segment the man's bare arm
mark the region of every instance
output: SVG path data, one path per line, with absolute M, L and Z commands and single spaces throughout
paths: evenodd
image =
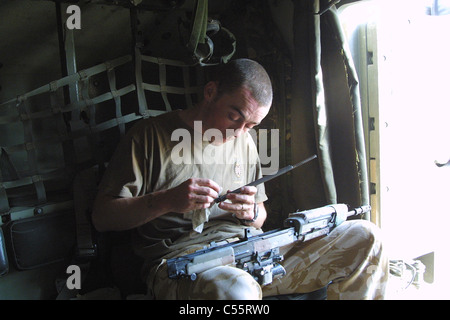
M 220 188 L 214 181 L 207 179 L 200 179 L 192 178 L 172 189 L 159 191 L 142 196 L 125 198 L 114 197 L 100 193 L 95 200 L 92 218 L 93 224 L 98 231 L 115 231 L 126 230 L 134 228 L 144 224 L 166 213 L 171 212 L 185 213 L 196 209 L 200 209 L 209 207 L 217 196 Z
M 164 200 L 164 192 L 159 192 L 138 197 L 123 198 L 119 197 L 114 197 L 107 195 L 98 195 L 95 201 L 92 217 L 93 224 L 98 231 L 120 231 L 134 228 L 146 223 L 168 212 L 169 208 Z

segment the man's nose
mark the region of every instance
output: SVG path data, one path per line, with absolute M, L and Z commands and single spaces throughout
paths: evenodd
M 244 125 L 246 124 L 242 124 L 242 125 L 235 129 L 234 134 L 234 135 L 236 138 L 242 134 L 242 133 L 246 133 L 248 130 L 248 128 Z

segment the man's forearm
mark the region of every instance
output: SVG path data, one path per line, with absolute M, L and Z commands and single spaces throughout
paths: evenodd
M 136 197 L 125 198 L 113 197 L 105 195 L 98 195 L 94 204 L 92 216 L 92 220 L 95 227 L 98 231 L 121 231 L 134 228 L 144 224 L 170 211 L 170 209 L 165 198 L 165 191 L 159 191 L 154 193 Z
M 202 195 L 198 196 L 192 195 L 188 197 L 180 197 L 174 198 L 174 192 L 176 195 L 178 190 L 171 189 L 169 190 L 163 190 L 137 197 L 120 198 L 99 194 L 95 200 L 92 218 L 93 224 L 98 231 L 116 231 L 127 230 L 138 227 L 156 218 L 169 212 L 188 212 L 195 209 L 199 209 L 209 207 L 213 202 L 214 198 L 217 194 L 211 196 Z M 266 218 L 267 213 L 263 203 L 258 203 L 259 214 L 255 222 L 247 224 L 256 228 L 261 228 Z M 184 198 L 190 199 L 187 201 L 180 201 Z M 205 192 L 200 190 L 199 192 Z

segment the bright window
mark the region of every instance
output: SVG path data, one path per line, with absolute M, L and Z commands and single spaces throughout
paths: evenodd
M 373 0 L 340 7 L 340 17 L 348 38 L 359 76 L 367 145 L 368 162 L 371 185 L 371 204 L 375 211 L 373 221 L 382 228 L 392 258 L 415 258 L 433 251 L 435 259 L 434 268 L 435 281 L 446 281 L 449 263 L 448 239 L 450 220 L 450 165 L 445 165 L 450 159 L 450 39 L 448 33 L 450 29 L 450 1 L 393 1 Z

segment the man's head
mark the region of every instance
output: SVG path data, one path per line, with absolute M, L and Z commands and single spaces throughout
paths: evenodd
M 218 84 L 218 93 L 219 97 L 225 93 L 230 93 L 242 87 L 247 88 L 250 92 L 255 100 L 262 106 L 270 107 L 272 103 L 272 88 L 271 81 L 265 69 L 258 63 L 249 59 L 238 59 L 230 61 L 228 64 L 221 65 L 212 76 L 212 81 L 216 81 Z
M 201 104 L 202 106 L 202 119 L 205 130 L 214 128 L 219 130 L 222 134 L 223 138 L 223 142 L 238 136 L 260 123 L 269 112 L 272 101 L 272 88 L 270 79 L 267 73 L 259 63 L 248 59 L 236 59 L 218 68 L 212 77 L 212 80 L 205 85 L 204 92 L 204 99 Z

